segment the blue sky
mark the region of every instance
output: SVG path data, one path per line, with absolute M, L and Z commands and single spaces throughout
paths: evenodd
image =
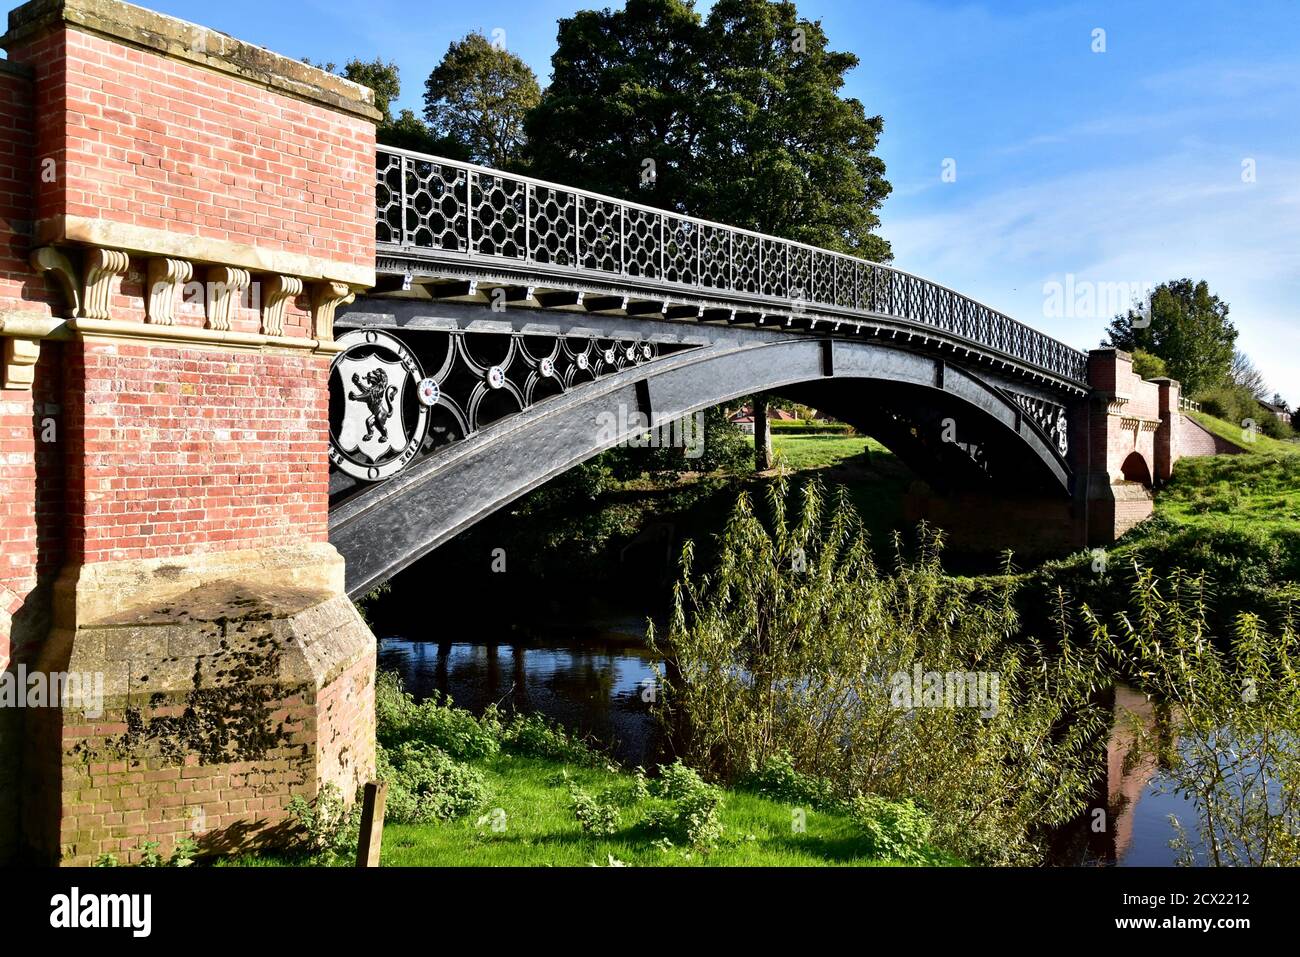
M 833 47 L 852 51 L 862 59 L 846 90 L 886 120 L 880 151 L 895 191 L 882 209 L 883 234 L 893 242 L 897 265 L 958 289 L 1083 349 L 1098 345 L 1107 316 L 1083 307 L 1049 315 L 1045 283 L 1126 283 L 1133 289 L 1177 277 L 1204 278 L 1230 305 L 1243 348 L 1290 404 L 1300 403 L 1300 7 L 1292 0 L 1258 0 L 1250 5 L 1191 0 L 1055 3 L 1031 0 L 965 3 L 942 0 L 798 0 L 802 17 L 821 20 Z M 150 0 L 146 5 L 291 55 L 320 61 L 379 56 L 398 62 L 405 87 L 400 105 L 419 111 L 423 80 L 452 40 L 472 30 L 505 29 L 506 43 L 547 81 L 557 19 L 587 5 L 574 0 L 431 2 L 427 0 L 278 0 L 222 0 Z M 944 160 L 955 160 L 955 180 L 943 180 Z M 1104 52 L 1095 52 L 1097 30 L 1104 30 Z

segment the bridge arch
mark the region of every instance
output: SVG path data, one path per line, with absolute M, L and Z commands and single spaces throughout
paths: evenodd
M 348 594 L 359 596 L 498 509 L 572 467 L 645 430 L 635 411 L 655 422 L 666 422 L 751 393 L 794 390 L 884 441 L 923 476 L 940 482 L 958 475 L 1021 484 L 1069 495 L 1070 474 L 1061 452 L 1010 397 L 973 372 L 935 357 L 877 342 L 804 337 L 748 344 L 718 343 L 676 354 L 593 382 L 503 419 L 415 464 L 383 484 L 369 488 L 330 511 L 330 540 L 346 558 Z M 991 476 L 971 458 L 971 447 L 989 449 L 1004 467 Z M 617 428 L 607 428 L 611 411 Z M 922 416 L 909 422 L 908 412 Z

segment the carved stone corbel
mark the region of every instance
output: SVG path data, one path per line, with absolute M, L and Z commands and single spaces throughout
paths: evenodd
M 111 318 L 112 287 L 114 280 L 127 272 L 129 261 L 127 253 L 117 250 L 93 248 L 85 256 L 82 303 L 79 317 L 103 320 Z
M 239 301 L 250 285 L 250 275 L 247 270 L 228 266 L 215 266 L 207 270 L 207 288 L 206 303 L 208 328 L 223 331 L 230 330 L 235 303 Z
M 35 375 L 35 366 L 39 358 L 40 350 L 40 340 L 6 337 L 3 341 L 3 388 L 28 390 L 33 386 Z
M 190 281 L 193 270 L 189 261 L 160 257 L 149 259 L 147 270 L 147 320 L 153 324 L 166 325 L 174 325 L 174 312 L 177 288 Z
M 261 333 L 270 336 L 282 336 L 286 309 L 289 302 L 303 292 L 303 281 L 296 277 L 274 274 L 264 284 L 264 291 Z
M 32 267 L 40 272 L 51 272 L 62 292 L 69 311 L 69 316 L 74 318 L 80 315 L 81 307 L 80 285 L 79 278 L 71 262 L 65 254 L 56 247 L 48 246 L 33 250 L 29 258 Z
M 355 298 L 355 292 L 345 283 L 332 281 L 316 283 L 313 292 L 312 309 L 314 338 L 321 341 L 332 341 L 335 312 L 339 305 L 350 302 Z

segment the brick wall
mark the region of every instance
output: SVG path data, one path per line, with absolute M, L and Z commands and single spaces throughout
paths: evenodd
M 240 78 L 60 25 L 20 42 L 10 53 L 12 60 L 33 66 L 42 99 L 39 105 L 38 156 L 56 161 L 57 181 L 41 184 L 36 217 L 44 224 L 65 216 L 256 248 L 260 256 L 281 252 L 373 270 L 373 122 L 259 87 Z
M 1185 415 L 1179 414 L 1180 426 L 1180 447 L 1182 456 L 1203 456 L 1223 454 L 1238 454 L 1246 451 L 1242 446 L 1236 445 L 1210 432 L 1193 419 Z
M 70 513 L 69 542 L 73 556 L 84 563 L 170 556 L 326 539 L 328 511 L 328 357 L 296 352 L 229 352 L 153 344 L 91 340 L 68 344 L 69 495 L 79 504 Z
M 31 245 L 34 193 L 38 177 L 33 155 L 33 93 L 31 71 L 0 59 L 0 310 L 17 310 L 29 315 L 49 316 L 51 295 L 44 280 L 33 273 L 27 261 Z

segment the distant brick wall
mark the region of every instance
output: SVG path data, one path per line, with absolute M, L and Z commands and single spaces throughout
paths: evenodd
M 1180 446 L 1182 456 L 1203 456 L 1223 454 L 1239 454 L 1247 450 L 1242 447 L 1230 442 L 1210 432 L 1193 419 L 1185 415 L 1180 415 Z
M 84 563 L 170 556 L 326 539 L 328 512 L 328 357 L 296 352 L 230 352 L 156 344 L 92 340 L 68 345 L 69 494 L 80 504 L 69 515 L 70 549 Z

